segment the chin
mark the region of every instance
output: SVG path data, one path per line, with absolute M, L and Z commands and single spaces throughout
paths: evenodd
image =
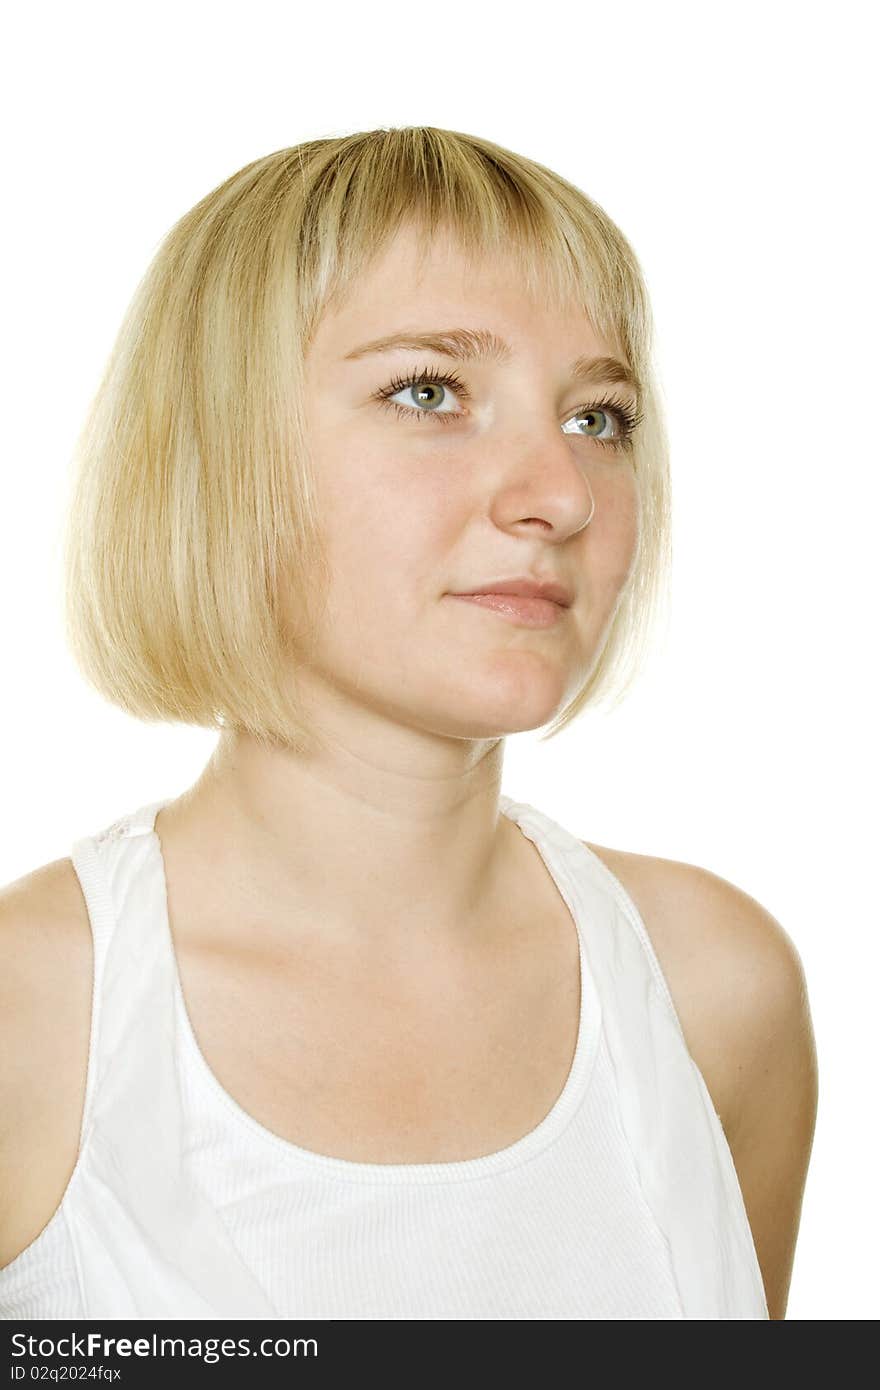
M 439 704 L 435 691 L 430 707 L 423 710 L 421 724 L 432 731 L 446 736 L 477 739 L 490 739 L 541 728 L 558 714 L 566 700 L 567 688 L 562 682 L 541 688 L 533 684 L 513 688 L 509 680 L 504 689 L 489 690 L 489 681 L 473 686 L 457 695 L 451 690 L 446 704 Z

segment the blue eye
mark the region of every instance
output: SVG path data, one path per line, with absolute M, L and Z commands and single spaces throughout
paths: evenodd
M 411 420 L 434 419 L 445 425 L 466 418 L 467 411 L 446 411 L 439 409 L 445 402 L 447 391 L 454 391 L 463 401 L 471 398 L 466 386 L 455 373 L 444 373 L 426 369 L 403 378 L 396 378 L 384 388 L 376 393 L 374 397 L 382 408 L 394 410 L 400 418 Z M 643 417 L 629 402 L 615 398 L 607 398 L 578 408 L 564 424 L 599 423 L 599 434 L 577 429 L 572 432 L 618 452 L 631 451 L 634 443 L 633 436 Z M 422 388 L 421 408 L 408 407 L 390 398 L 417 387 Z M 603 432 L 610 424 L 614 431 L 612 435 L 603 438 Z

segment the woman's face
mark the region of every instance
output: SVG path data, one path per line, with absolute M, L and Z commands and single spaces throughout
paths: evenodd
M 343 305 L 323 317 L 306 360 L 306 416 L 333 581 L 308 671 L 347 699 L 412 728 L 456 738 L 489 738 L 542 726 L 576 693 L 590 668 L 631 567 L 637 536 L 637 502 L 632 454 L 602 441 L 618 439 L 624 423 L 614 410 L 573 418 L 606 396 L 636 404 L 631 388 L 612 383 L 585 384 L 569 375 L 574 359 L 615 355 L 579 311 L 560 316 L 525 296 L 510 265 L 467 262 L 454 244 L 438 237 L 418 279 L 415 235 L 406 228 Z M 563 582 L 574 596 L 551 626 L 532 627 L 451 595 L 522 575 Z M 490 331 L 510 346 L 507 360 L 468 361 L 422 347 L 356 353 L 374 340 L 401 333 L 422 334 L 461 329 Z M 456 375 L 465 389 L 431 383 L 394 389 L 393 383 L 424 372 Z M 393 397 L 383 408 L 376 394 L 386 391 Z

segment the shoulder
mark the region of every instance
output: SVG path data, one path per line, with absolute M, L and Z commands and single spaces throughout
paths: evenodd
M 818 1102 L 818 1064 L 805 974 L 801 957 L 790 935 L 768 909 L 740 887 L 701 866 L 587 844 L 628 892 L 641 916 L 669 986 L 685 1038 L 719 1115 L 737 1172 L 765 1283 L 771 1319 L 784 1317 L 804 1187 L 811 1152 Z
M 20 984 L 48 985 L 52 979 L 63 980 L 66 966 L 81 959 L 85 951 L 91 954 L 90 928 L 87 908 L 71 858 L 62 858 L 43 865 L 0 887 L 0 949 L 3 955 L 2 987 L 5 1017 L 25 1003 L 19 989 Z
M 89 1043 L 93 956 L 88 912 L 70 858 L 45 864 L 0 888 L 0 1177 L 0 1265 L 7 1263 L 38 1233 L 62 1193 L 76 1158 Z
M 767 908 L 740 887 L 699 865 L 587 844 L 626 890 L 642 919 L 670 989 L 688 1046 L 703 1073 L 728 1135 L 739 1129 L 764 1049 L 786 1026 L 802 1033 L 809 1018 L 806 981 L 802 961 L 791 936 Z

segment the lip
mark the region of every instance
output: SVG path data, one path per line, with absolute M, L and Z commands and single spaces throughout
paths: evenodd
M 562 620 L 567 607 L 547 598 L 487 592 L 469 594 L 448 594 L 453 599 L 492 611 L 498 616 L 522 626 L 533 628 L 547 628 Z
M 561 607 L 569 607 L 573 602 L 574 596 L 571 590 L 561 581 L 549 579 L 540 580 L 525 576 L 494 580 L 467 591 L 456 592 L 455 597 L 471 597 L 483 595 L 502 595 L 530 599 L 550 601 Z

